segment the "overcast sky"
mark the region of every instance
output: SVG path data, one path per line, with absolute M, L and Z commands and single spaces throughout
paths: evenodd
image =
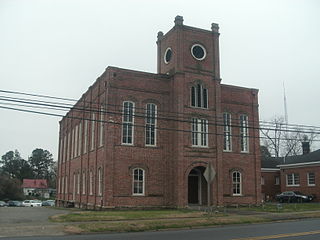
M 286 89 L 289 123 L 320 126 L 319 96 L 320 82 L 320 0 L 268 0 L 264 1 L 252 0 L 207 0 L 188 1 L 160 0 L 126 0 L 108 1 L 90 0 L 84 1 L 74 0 L 0 0 L 0 89 L 78 99 L 87 89 L 104 71 L 107 66 L 113 66 L 156 73 L 156 39 L 158 31 L 166 32 L 172 28 L 175 16 L 181 14 L 184 18 L 184 24 L 210 30 L 212 21 L 220 25 L 220 43 L 221 75 L 223 83 L 259 89 L 260 120 L 270 120 L 274 115 L 284 115 L 283 92 L 283 81 Z M 59 123 L 60 118 L 17 112 L 10 110 L 0 109 L 0 156 L 11 150 L 18 149 L 23 157 L 27 158 L 35 148 L 46 148 L 57 158 Z

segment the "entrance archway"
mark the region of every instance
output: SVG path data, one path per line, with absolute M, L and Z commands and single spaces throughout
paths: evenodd
M 203 205 L 207 204 L 207 183 L 203 175 L 204 171 L 205 171 L 205 167 L 199 166 L 200 167 L 196 167 L 191 170 L 188 176 L 188 204 L 193 205 L 191 204 L 198 205 Z

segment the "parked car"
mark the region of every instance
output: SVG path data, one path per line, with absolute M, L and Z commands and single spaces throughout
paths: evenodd
M 300 192 L 296 191 L 285 191 L 287 192 L 283 192 L 280 194 L 276 195 L 276 200 L 280 202 L 309 202 L 313 200 L 313 196 L 309 195 L 305 195 Z
M 55 206 L 55 200 L 47 200 L 42 202 L 42 206 Z
M 38 207 L 42 206 L 42 205 L 41 201 L 37 200 L 26 200 L 22 202 L 23 206 L 28 207 Z
M 3 201 L 0 201 L 0 207 L 5 207 L 9 205 Z
M 9 201 L 8 202 L 8 206 L 11 207 L 23 207 L 22 202 L 20 201 L 11 200 Z

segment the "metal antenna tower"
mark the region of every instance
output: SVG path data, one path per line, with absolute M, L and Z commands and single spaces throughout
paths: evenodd
M 287 129 L 288 122 L 288 118 L 287 105 L 286 94 L 285 89 L 285 85 L 283 81 L 284 98 L 284 107 L 285 119 L 286 127 Z

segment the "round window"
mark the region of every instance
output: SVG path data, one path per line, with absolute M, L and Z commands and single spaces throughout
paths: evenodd
M 203 60 L 206 56 L 206 51 L 204 47 L 202 45 L 198 44 L 194 44 L 191 49 L 191 53 L 194 58 L 198 60 Z
M 169 63 L 172 57 L 172 49 L 171 48 L 167 48 L 164 55 L 164 61 L 167 65 Z

